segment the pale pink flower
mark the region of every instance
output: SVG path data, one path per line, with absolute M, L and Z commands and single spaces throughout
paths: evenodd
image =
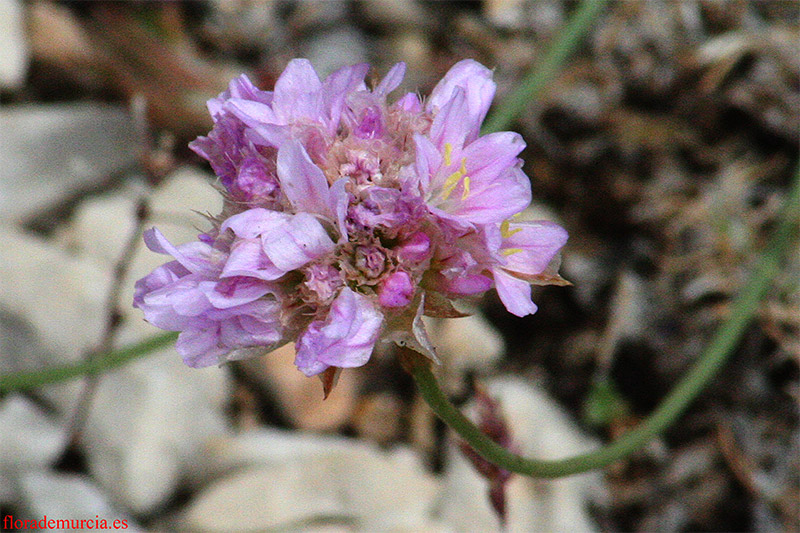
M 146 320 L 163 329 L 181 331 L 178 349 L 189 366 L 204 366 L 268 351 L 286 342 L 297 341 L 297 367 L 309 376 L 365 364 L 380 337 L 411 347 L 435 360 L 434 349 L 422 326 L 421 315 L 450 316 L 457 314 L 450 302 L 495 288 L 508 311 L 520 316 L 535 312 L 529 284 L 561 282 L 556 272 L 558 253 L 568 237 L 562 228 L 550 222 L 524 222 L 516 218 L 531 202 L 530 184 L 518 156 L 525 145 L 518 133 L 506 132 L 478 135 L 496 89 L 490 71 L 472 59 L 459 62 L 447 73 L 424 104 L 413 92 L 388 103 L 387 96 L 401 83 L 406 66 L 399 64 L 371 91 L 364 82 L 368 65 L 344 67 L 321 82 L 307 60 L 292 60 L 271 92 L 256 89 L 244 75 L 232 81 L 228 90 L 208 103 L 215 125 L 210 134 L 193 142 L 190 147 L 210 162 L 226 192 L 225 208 L 212 229 L 197 242 L 174 248 L 154 229 L 145 236 L 150 249 L 176 258 L 137 283 L 134 305 L 144 310 Z

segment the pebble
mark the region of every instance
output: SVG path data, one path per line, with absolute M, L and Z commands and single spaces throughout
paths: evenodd
M 423 317 L 429 336 L 435 340 L 437 352 L 446 369 L 444 384 L 447 389 L 452 391 L 458 389 L 458 383 L 465 372 L 487 370 L 502 357 L 506 349 L 505 341 L 499 331 L 479 312 L 471 310 L 476 313 L 466 317 L 445 319 L 439 319 Z
M 426 472 L 418 457 L 409 448 L 399 447 L 387 452 L 361 442 L 341 437 L 328 437 L 269 429 L 261 429 L 217 441 L 207 452 L 205 464 L 214 466 L 210 473 L 216 480 L 189 503 L 177 528 L 195 531 L 246 531 L 279 528 L 297 530 L 312 524 L 348 524 L 362 531 L 423 531 L 431 521 L 433 504 L 440 487 L 433 475 Z
M 42 347 L 41 360 L 23 360 L 10 353 L 5 362 L 6 366 L 16 370 L 35 368 L 50 364 L 61 364 L 79 359 L 85 350 L 99 341 L 105 317 L 104 299 L 111 280 L 110 269 L 90 257 L 76 256 L 36 236 L 22 232 L 13 227 L 0 224 L 5 240 L 5 247 L 0 265 L 0 310 L 24 319 Z M 60 401 L 69 401 L 69 397 L 59 396 Z
M 63 448 L 64 430 L 51 418 L 45 415 L 39 407 L 23 396 L 16 394 L 10 394 L 0 404 L 0 451 L 0 502 L 16 504 L 16 490 L 21 475 L 33 472 L 43 472 L 55 460 Z
M 294 344 L 288 344 L 264 356 L 245 360 L 240 363 L 247 373 L 258 382 L 271 391 L 283 414 L 296 428 L 316 431 L 332 431 L 340 428 L 350 421 L 355 409 L 356 393 L 361 381 L 361 373 L 356 369 L 348 369 L 342 372 L 336 385 L 328 398 L 323 401 L 323 389 L 321 381 L 317 378 L 309 378 L 300 372 L 294 364 L 295 352 Z
M 0 5 L 0 51 L 0 89 L 9 90 L 16 90 L 22 88 L 26 78 L 29 59 L 29 48 L 26 35 L 24 6 L 20 0 L 4 0 Z
M 558 459 L 572 456 L 592 450 L 595 445 L 576 426 L 554 401 L 531 384 L 515 377 L 500 377 L 486 382 L 490 396 L 498 400 L 514 441 L 523 455 L 544 459 Z M 589 473 L 553 480 L 535 479 L 514 475 L 507 484 L 507 531 L 600 531 L 589 515 L 589 506 L 604 497 L 605 490 L 599 473 Z M 442 520 L 458 531 L 496 531 L 501 529 L 498 519 L 490 506 L 487 494 L 488 485 L 452 442 L 448 447 L 440 512 Z
M 320 31 L 310 34 L 305 44 L 301 55 L 308 58 L 314 66 L 320 78 L 325 79 L 329 74 L 342 67 L 368 61 L 366 50 L 366 41 L 360 32 L 350 26 L 341 26 L 337 28 L 325 31 Z
M 145 531 L 130 516 L 111 503 L 105 494 L 85 477 L 71 474 L 36 472 L 24 476 L 21 486 L 24 507 L 27 512 L 26 519 L 41 520 L 46 517 L 48 519 L 99 521 L 91 525 L 100 527 L 88 527 L 81 530 L 102 529 L 114 529 L 114 520 L 124 521 L 126 531 L 133 532 Z M 106 520 L 104 528 L 101 520 Z
M 163 505 L 174 493 L 180 483 L 203 457 L 203 451 L 207 440 L 225 434 L 228 428 L 223 413 L 229 387 L 227 372 L 215 367 L 199 370 L 187 368 L 171 346 L 119 370 L 105 374 L 96 391 L 84 434 L 83 446 L 91 474 L 108 493 L 135 513 L 148 513 Z
M 186 367 L 171 346 L 105 375 L 97 389 L 85 434 L 85 443 L 90 471 L 114 498 L 138 513 L 151 512 L 172 495 L 179 483 L 200 459 L 206 439 L 227 432 L 224 410 L 231 384 L 228 373 L 218 368 L 197 370 Z M 176 245 L 195 239 L 205 220 L 194 211 L 213 213 L 221 211 L 221 196 L 211 185 L 208 174 L 186 167 L 171 173 L 148 200 L 151 217 L 145 227 L 157 226 Z M 132 193 L 96 198 L 82 205 L 68 231 L 71 248 L 105 263 L 109 269 L 129 239 L 136 202 Z M 150 252 L 139 239 L 127 278 L 121 285 L 120 307 L 124 320 L 118 335 L 119 345 L 128 345 L 162 332 L 142 320 L 141 312 L 131 306 L 134 281 L 170 259 L 166 256 Z
M 81 188 L 89 188 L 109 180 L 113 174 L 134 163 L 137 156 L 138 147 L 132 122 L 126 111 L 122 108 L 94 103 L 17 105 L 0 108 L 0 165 L 4 170 L 4 177 L 0 182 L 0 219 L 17 222 L 41 214 L 43 210 L 63 200 Z

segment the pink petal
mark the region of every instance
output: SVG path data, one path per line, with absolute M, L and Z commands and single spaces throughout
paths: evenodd
M 159 253 L 173 256 L 181 265 L 191 272 L 196 273 L 207 273 L 213 271 L 214 267 L 209 260 L 214 250 L 208 245 L 198 241 L 188 243 L 179 247 L 173 246 L 157 228 L 152 228 L 145 231 L 143 237 L 145 243 L 150 250 Z
M 371 301 L 365 296 L 354 292 L 344 287 L 333 303 L 325 322 L 319 320 L 312 322 L 297 342 L 297 352 L 295 363 L 302 372 L 309 377 L 320 373 L 332 366 L 343 368 L 362 366 L 368 361 L 380 332 L 384 316 L 375 309 Z
M 190 367 L 195 368 L 202 368 L 214 365 L 220 363 L 220 357 L 226 351 L 218 346 L 218 328 L 216 324 L 211 327 L 201 330 L 189 330 L 181 332 L 176 343 L 176 350 L 182 357 L 185 364 Z
M 444 276 L 439 276 L 437 284 L 437 288 L 444 292 L 451 294 L 463 296 L 483 293 L 492 287 L 492 280 L 486 276 L 479 274 L 468 274 L 449 279 Z
M 506 256 L 505 269 L 526 274 L 535 275 L 543 272 L 566 242 L 569 234 L 560 226 L 548 221 L 527 221 L 509 224 L 509 237 L 503 240 L 501 249 L 520 250 Z
M 224 221 L 220 228 L 220 234 L 225 232 L 227 229 L 231 229 L 237 237 L 248 239 L 254 239 L 267 232 L 271 231 L 287 222 L 290 218 L 290 214 L 259 208 L 254 208 L 230 217 Z
M 495 93 L 496 85 L 492 79 L 492 71 L 474 60 L 466 59 L 455 64 L 433 90 L 426 104 L 426 110 L 433 113 L 437 109 L 441 111 L 454 96 L 459 89 L 464 91 L 466 95 L 466 110 L 465 125 L 468 130 L 467 140 L 470 141 L 478 136 L 480 126 L 488 111 Z
M 172 261 L 158 267 L 145 277 L 140 279 L 135 283 L 134 300 L 134 307 L 138 307 L 146 295 L 151 292 L 157 290 L 166 286 L 191 273 L 176 261 Z
M 276 267 L 287 272 L 300 267 L 332 250 L 335 245 L 320 222 L 312 215 L 305 213 L 298 213 L 291 218 L 289 222 L 273 231 L 262 236 L 263 249 L 266 255 Z
M 272 106 L 259 102 L 240 98 L 231 98 L 225 104 L 224 110 L 229 112 L 249 127 L 256 128 L 263 124 L 285 124 L 276 115 Z
M 204 292 L 209 301 L 215 308 L 222 309 L 239 306 L 257 300 L 271 291 L 270 285 L 260 280 L 246 277 L 233 277 L 229 278 L 225 278 L 213 284 L 213 288 Z
M 465 159 L 467 173 L 472 179 L 473 188 L 478 186 L 480 182 L 491 181 L 502 175 L 506 174 L 510 169 L 519 164 L 518 154 L 525 148 L 526 144 L 520 135 L 514 132 L 497 132 L 480 137 L 465 147 L 459 157 L 459 161 L 453 161 L 454 165 L 459 164 L 461 157 Z
M 346 190 L 346 186 L 349 180 L 346 178 L 341 178 L 331 185 L 329 193 L 329 203 L 332 210 L 336 216 L 336 221 L 339 232 L 339 243 L 347 242 L 348 236 L 345 222 L 349 201 L 349 197 Z
M 252 315 L 244 314 L 220 323 L 220 341 L 225 347 L 238 348 L 258 346 L 266 348 L 281 341 L 280 324 L 278 320 L 262 320 Z M 279 316 L 276 310 L 275 317 Z
M 432 178 L 442 165 L 443 160 L 441 153 L 436 147 L 428 138 L 415 133 L 414 137 L 416 157 L 415 166 L 416 173 L 419 181 L 420 192 L 428 190 Z
M 423 232 L 416 232 L 409 237 L 398 246 L 395 249 L 398 259 L 401 263 L 418 264 L 427 259 L 431 254 L 431 241 L 429 236 Z
M 386 96 L 399 86 L 403 79 L 406 69 L 405 63 L 399 62 L 393 66 L 373 92 L 375 94 L 382 97 Z
M 460 151 L 464 145 L 472 125 L 469 120 L 469 111 L 465 94 L 462 88 L 456 88 L 453 97 L 445 103 L 435 116 L 430 128 L 429 137 L 435 146 L 440 150 L 444 150 L 445 144 L 449 143 L 455 151 Z
M 416 93 L 407 93 L 399 99 L 394 103 L 392 107 L 401 109 L 410 113 L 420 113 L 422 110 L 422 105 L 419 98 Z
M 174 331 L 179 331 L 208 322 L 202 316 L 205 311 L 209 309 L 210 304 L 203 294 L 197 288 L 197 281 L 182 280 L 150 292 L 140 297 L 135 306 L 143 311 L 145 319 L 153 325 L 162 329 Z
M 415 293 L 415 287 L 409 274 L 403 271 L 399 271 L 390 275 L 383 280 L 378 290 L 380 304 L 385 307 L 403 307 L 409 304 L 412 300 Z
M 527 208 L 531 200 L 531 194 L 530 181 L 521 169 L 514 168 L 506 175 L 488 183 L 478 181 L 468 195 L 463 200 L 460 192 L 454 192 L 449 199 L 449 203 L 441 208 L 449 213 L 465 219 L 475 224 L 482 224 L 499 223 Z
M 319 118 L 321 103 L 321 97 L 320 90 L 322 85 L 311 63 L 306 59 L 293 59 L 289 63 L 275 84 L 274 92 L 273 107 L 277 116 L 285 123 L 292 122 L 299 118 Z
M 328 127 L 329 133 L 333 134 L 338 126 L 347 96 L 355 90 L 364 87 L 364 79 L 369 69 L 368 63 L 355 64 L 357 65 L 343 67 L 328 76 L 323 83 L 322 88 L 323 106 L 327 110 L 328 118 Z
M 275 266 L 265 254 L 261 239 L 243 239 L 234 243 L 229 256 L 220 277 L 227 278 L 238 276 L 245 276 L 268 281 L 277 279 L 285 275 L 286 271 Z
M 241 98 L 255 101 L 267 104 L 271 104 L 274 94 L 270 91 L 264 91 L 255 86 L 244 73 L 230 81 L 227 93 L 232 98 Z
M 277 157 L 277 172 L 283 192 L 295 210 L 328 216 L 333 219 L 329 201 L 329 188 L 327 180 L 322 170 L 312 162 L 306 151 L 298 141 L 293 140 L 280 147 Z
M 503 272 L 498 268 L 493 269 L 495 285 L 497 290 L 498 295 L 506 308 L 509 312 L 517 316 L 522 317 L 536 312 L 537 307 L 531 300 L 531 286 L 526 282 L 513 277 Z

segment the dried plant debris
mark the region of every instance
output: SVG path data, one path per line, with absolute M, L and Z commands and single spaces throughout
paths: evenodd
M 535 288 L 539 312 L 528 318 L 509 317 L 493 295 L 476 304 L 473 317 L 430 323 L 443 361 L 443 384 L 460 400 L 475 399 L 468 384 L 518 379 L 547 391 L 573 421 L 603 441 L 628 430 L 652 410 L 708 344 L 774 229 L 798 160 L 800 137 L 800 10 L 795 2 L 780 0 L 612 1 L 574 56 L 514 124 L 528 144 L 523 157 L 539 210 L 556 213 L 570 234 L 561 269 L 572 288 Z M 72 2 L 7 0 L 8 57 L 0 61 L 0 124 L 48 124 L 78 110 L 89 118 L 112 109 L 123 129 L 104 129 L 96 119 L 84 127 L 109 156 L 89 166 L 64 143 L 36 149 L 36 136 L 3 129 L 0 160 L 20 159 L 22 142 L 44 172 L 0 174 L 0 191 L 15 192 L 0 220 L 15 243 L 0 266 L 8 270 L 0 312 L 2 369 L 79 357 L 101 339 L 106 295 L 119 253 L 133 226 L 134 199 L 150 193 L 153 223 L 172 225 L 170 238 L 191 240 L 203 223 L 189 208 L 215 196 L 200 161 L 191 157 L 185 143 L 210 128 L 205 103 L 241 71 L 267 90 L 292 57 L 308 57 L 323 74 L 345 64 L 366 60 L 382 77 L 397 60 L 409 64 L 401 90 L 425 93 L 458 60 L 470 57 L 493 68 L 500 102 L 544 53 L 578 2 L 529 0 L 347 2 L 341 1 Z M 356 373 L 345 375 L 324 403 L 318 380 L 297 382 L 292 350 L 200 376 L 178 369 L 174 353 L 143 361 L 102 379 L 92 403 L 86 437 L 73 446 L 78 458 L 67 477 L 46 463 L 60 451 L 79 386 L 46 388 L 23 401 L 47 429 L 47 454 L 0 468 L 0 505 L 3 513 L 48 512 L 54 487 L 77 482 L 146 528 L 211 528 L 231 500 L 263 513 L 264 474 L 277 476 L 273 486 L 296 489 L 278 527 L 451 530 L 476 519 L 440 500 L 449 490 L 470 488 L 452 475 L 477 476 L 420 400 L 386 344 Z M 537 529 L 798 531 L 800 356 L 800 244 L 796 244 L 731 361 L 674 428 L 634 456 L 607 469 L 590 488 L 592 504 L 569 496 L 581 519 L 566 517 L 563 501 L 541 496 L 545 486 L 514 476 L 508 484 L 509 529 L 530 523 Z M 122 286 L 120 343 L 134 342 L 152 332 L 131 308 L 129 284 Z M 337 496 L 309 515 L 301 481 L 337 478 L 314 489 Z M 364 476 L 390 480 L 396 469 L 422 490 L 406 490 L 398 508 L 392 484 L 363 486 Z M 515 435 L 534 419 L 503 403 Z M 43 267 L 53 257 L 61 265 L 81 265 L 81 276 L 60 284 L 71 272 Z M 132 276 L 153 267 L 141 253 L 131 261 Z M 496 528 L 481 479 L 475 495 Z M 0 397 L 0 413 L 13 411 L 21 397 Z M 519 500 L 536 511 L 520 523 Z M 340 500 L 350 490 L 369 505 Z M 53 308 L 43 291 L 65 295 Z M 94 509 L 75 499 L 76 516 Z M 120 434 L 120 412 L 134 421 Z M 86 320 L 87 308 L 97 323 L 63 329 Z M 32 212 L 53 220 L 33 225 Z M 68 165 L 46 160 L 57 151 Z M 31 272 L 54 272 L 36 283 Z

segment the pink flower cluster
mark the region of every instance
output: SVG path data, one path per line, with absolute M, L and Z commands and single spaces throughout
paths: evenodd
M 503 132 L 480 136 L 479 129 L 496 91 L 491 71 L 473 60 L 460 61 L 447 73 L 424 103 L 412 92 L 389 104 L 386 97 L 401 83 L 406 66 L 397 63 L 371 91 L 364 82 L 368 64 L 342 68 L 321 82 L 307 59 L 291 60 L 271 92 L 259 90 L 243 75 L 207 105 L 216 124 L 210 134 L 193 142 L 190 148 L 209 161 L 226 192 L 225 208 L 210 230 L 194 242 L 175 247 L 155 228 L 145 233 L 148 248 L 175 258 L 136 283 L 135 304 L 156 327 L 181 332 L 176 347 L 188 366 L 202 367 L 267 352 L 289 341 L 296 341 L 298 368 L 307 375 L 366 364 L 379 337 L 405 345 L 436 359 L 420 315 L 458 316 L 451 301 L 475 296 L 495 287 L 507 310 L 520 317 L 536 311 L 529 284 L 556 282 L 557 255 L 568 236 L 560 226 L 544 221 L 523 221 L 516 218 L 531 202 L 530 184 L 518 157 L 525 144 L 517 133 Z

